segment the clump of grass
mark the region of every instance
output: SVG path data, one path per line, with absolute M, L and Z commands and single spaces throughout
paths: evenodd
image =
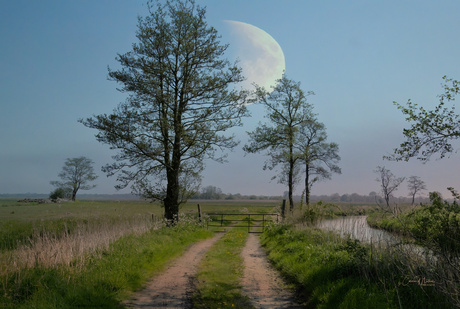
M 187 220 L 181 220 L 177 226 L 169 228 L 151 229 L 144 232 L 131 232 L 92 252 L 86 252 L 82 258 L 72 260 L 68 263 L 54 264 L 38 263 L 31 268 L 25 267 L 16 267 L 13 271 L 3 269 L 0 278 L 0 308 L 64 308 L 87 307 L 111 308 L 120 307 L 120 302 L 128 297 L 130 293 L 137 289 L 152 276 L 163 269 L 169 260 L 181 254 L 192 242 L 212 236 L 211 232 L 205 230 L 199 225 Z
M 208 252 L 205 258 L 201 263 L 196 285 L 197 291 L 193 297 L 194 308 L 254 308 L 251 304 L 249 298 L 243 295 L 241 291 L 240 279 L 243 273 L 243 260 L 241 256 L 241 251 L 245 244 L 248 235 L 247 230 L 240 230 L 236 228 L 231 228 L 233 229 L 225 234 Z

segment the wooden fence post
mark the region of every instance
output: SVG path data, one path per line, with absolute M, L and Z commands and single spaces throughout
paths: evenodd
M 202 216 L 200 204 L 197 204 L 198 208 L 198 212 L 199 222 L 202 222 Z
M 282 219 L 286 218 L 285 217 L 285 213 L 286 199 L 283 199 L 281 211 Z

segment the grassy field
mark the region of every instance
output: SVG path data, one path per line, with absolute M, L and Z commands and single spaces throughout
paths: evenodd
M 127 201 L 94 201 L 86 200 L 73 202 L 40 204 L 36 203 L 20 203 L 15 199 L 4 199 L 0 198 L 0 223 L 12 220 L 26 222 L 41 220 L 47 220 L 66 219 L 70 218 L 77 219 L 85 219 L 101 217 L 105 217 L 116 218 L 120 217 L 142 215 L 151 216 L 152 214 L 160 218 L 163 216 L 164 210 L 159 203 L 153 203 L 141 200 Z M 241 213 L 241 209 L 247 209 L 248 212 L 264 213 L 271 212 L 273 208 L 279 206 L 282 202 L 270 200 L 265 201 L 257 200 L 241 200 L 223 201 L 193 200 L 182 206 L 181 211 L 185 213 L 193 213 L 197 214 L 197 205 L 200 204 L 203 213 L 211 213 L 224 211 L 227 213 Z

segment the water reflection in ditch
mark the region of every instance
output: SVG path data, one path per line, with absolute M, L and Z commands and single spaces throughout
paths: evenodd
M 349 236 L 364 242 L 376 244 L 384 243 L 385 244 L 394 244 L 399 243 L 402 241 L 389 233 L 385 231 L 373 228 L 368 225 L 366 216 L 348 216 L 334 219 L 330 219 L 324 220 L 318 223 L 317 227 L 327 230 L 333 231 L 339 234 L 343 237 Z
M 369 243 L 377 247 L 389 249 L 391 247 L 392 249 L 404 254 L 413 258 L 420 258 L 427 259 L 431 261 L 435 260 L 431 252 L 406 240 L 393 235 L 383 230 L 376 229 L 369 226 L 367 222 L 367 216 L 349 216 L 340 218 L 323 220 L 317 224 L 317 227 L 334 232 L 343 237 L 349 237 L 357 239 L 362 242 Z

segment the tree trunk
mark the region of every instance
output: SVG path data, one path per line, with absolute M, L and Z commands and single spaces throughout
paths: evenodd
M 76 200 L 76 195 L 78 191 L 79 187 L 78 185 L 74 184 L 73 187 L 71 200 L 74 201 Z
M 178 218 L 179 208 L 178 202 L 179 198 L 179 176 L 177 170 L 172 169 L 168 169 L 167 174 L 167 181 L 166 196 L 164 200 L 163 199 L 165 211 L 165 218 L 168 222 L 168 224 L 173 225 L 177 222 Z
M 309 181 L 309 165 L 307 162 L 306 166 L 306 170 L 305 185 L 305 201 L 307 206 L 309 206 L 310 202 L 310 198 Z
M 288 194 L 290 206 L 290 211 L 293 211 L 294 206 L 293 195 L 293 176 L 294 164 L 294 160 L 292 159 L 291 158 L 290 163 L 288 185 Z
M 167 181 L 166 196 L 164 200 L 165 214 L 165 218 L 168 222 L 168 224 L 173 225 L 178 221 L 179 209 L 179 205 L 180 185 L 179 181 L 180 161 L 181 161 L 180 154 L 180 140 L 176 131 L 175 143 L 174 141 L 172 154 L 171 165 L 168 167 L 166 172 L 167 176 Z

